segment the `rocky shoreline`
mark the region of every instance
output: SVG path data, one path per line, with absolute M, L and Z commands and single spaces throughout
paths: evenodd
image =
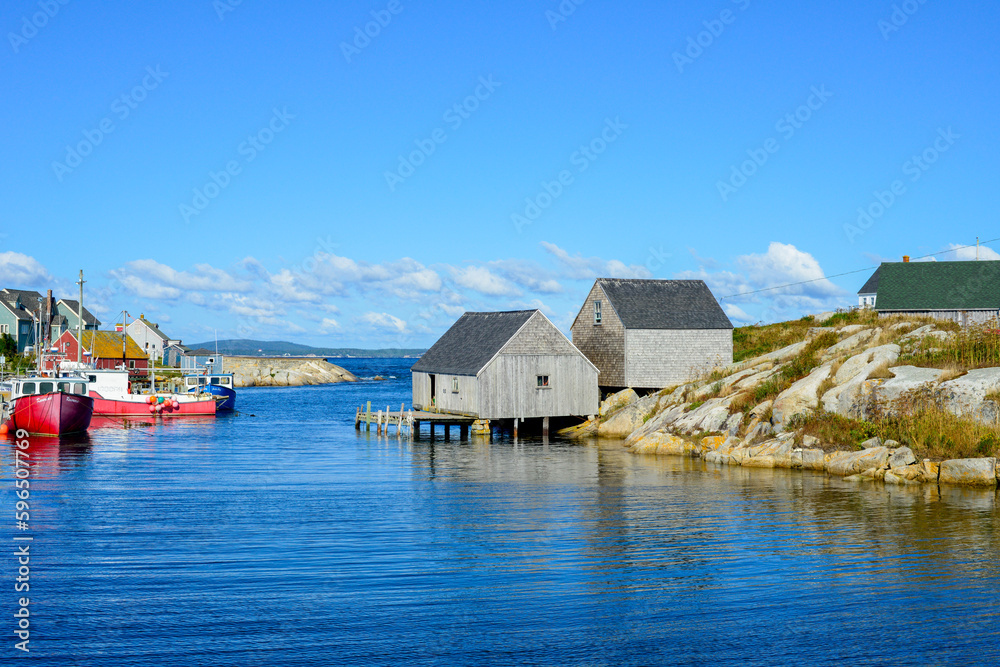
M 976 369 L 960 373 L 910 366 L 888 367 L 912 344 L 929 345 L 955 334 L 910 322 L 896 322 L 883 327 L 819 327 L 809 330 L 808 339 L 716 371 L 710 377 L 641 397 L 628 388 L 602 401 L 599 417 L 561 433 L 571 437 L 601 436 L 623 438 L 623 445 L 632 453 L 702 458 L 709 463 L 758 468 L 782 468 L 820 471 L 852 481 L 900 485 L 943 484 L 996 488 L 1000 477 L 1000 460 L 996 456 L 940 460 L 918 459 L 910 447 L 875 437 L 851 446 L 824 442 L 797 429 L 794 418 L 822 412 L 863 420 L 875 409 L 886 415 L 908 409 L 900 400 L 913 391 L 932 392 L 941 411 L 992 428 L 1000 426 L 996 397 L 1000 384 L 1000 368 Z M 751 407 L 745 404 L 756 388 L 776 377 L 811 345 L 818 365 L 774 397 Z
M 226 356 L 224 360 L 225 372 L 234 374 L 234 386 L 238 388 L 259 386 L 282 387 L 327 384 L 357 381 L 357 377 L 348 371 L 321 358 L 283 358 L 240 356 Z

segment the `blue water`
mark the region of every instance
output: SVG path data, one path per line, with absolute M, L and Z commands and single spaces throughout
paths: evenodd
M 1000 656 L 1000 528 L 994 492 L 855 486 L 820 474 L 716 467 L 692 460 L 629 456 L 618 443 L 527 440 L 418 441 L 354 431 L 354 408 L 371 399 L 374 407 L 409 405 L 409 360 L 335 360 L 361 377 L 386 376 L 387 380 L 317 387 L 239 390 L 239 414 L 207 420 L 182 420 L 101 428 L 82 441 L 37 440 L 31 444 L 30 531 L 14 529 L 13 443 L 0 441 L 3 457 L 0 581 L 0 661 L 22 658 L 13 631 L 19 596 L 30 595 L 30 657 L 50 665 L 438 665 L 875 664 L 995 664 Z M 15 593 L 14 536 L 32 536 L 30 593 Z

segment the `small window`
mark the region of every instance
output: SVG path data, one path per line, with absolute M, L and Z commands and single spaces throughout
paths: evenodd
M 197 385 L 198 383 L 198 379 L 193 377 L 190 377 L 186 378 L 186 385 L 192 387 Z
M 220 378 L 216 377 L 212 377 L 211 380 L 211 384 L 216 385 L 220 384 Z
M 457 377 L 453 377 L 452 388 L 452 392 L 454 393 L 458 393 L 459 391 L 459 381 Z
M 602 317 L 601 308 L 602 304 L 600 300 L 594 300 L 594 324 L 599 326 L 602 322 Z
M 35 394 L 36 386 L 34 382 L 27 382 L 22 385 L 22 389 L 21 393 L 25 395 L 31 395 Z
M 73 393 L 80 395 L 87 395 L 87 389 L 86 384 L 82 383 L 75 383 L 73 389 Z
M 40 382 L 39 385 L 39 394 L 51 393 L 53 390 L 53 382 Z
M 130 369 L 134 369 L 136 368 L 136 364 L 135 360 L 129 360 L 129 367 Z
M 207 385 L 207 379 L 204 377 L 199 377 L 198 380 L 199 384 L 202 385 Z
M 89 382 L 96 383 L 97 381 L 97 376 L 95 375 L 88 375 L 88 378 Z
M 71 382 L 58 382 L 57 387 L 58 391 L 65 393 L 70 393 L 71 389 Z
M 230 387 L 232 383 L 232 379 L 229 377 L 224 377 L 222 380 L 222 385 L 228 387 Z
M 536 379 L 537 383 L 537 387 L 549 387 L 549 376 L 545 375 L 538 375 Z

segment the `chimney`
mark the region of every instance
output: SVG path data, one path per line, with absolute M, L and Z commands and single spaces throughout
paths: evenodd
M 905 263 L 909 263 L 910 260 L 910 256 L 906 255 L 904 255 L 903 258 L 903 262 Z

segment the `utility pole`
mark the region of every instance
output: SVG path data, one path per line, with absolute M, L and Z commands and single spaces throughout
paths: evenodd
M 82 352 L 83 340 L 82 336 L 83 326 L 83 286 L 85 281 L 83 279 L 83 270 L 81 269 L 78 283 L 80 286 L 79 309 L 78 316 L 78 343 L 77 358 L 78 368 L 82 361 Z

